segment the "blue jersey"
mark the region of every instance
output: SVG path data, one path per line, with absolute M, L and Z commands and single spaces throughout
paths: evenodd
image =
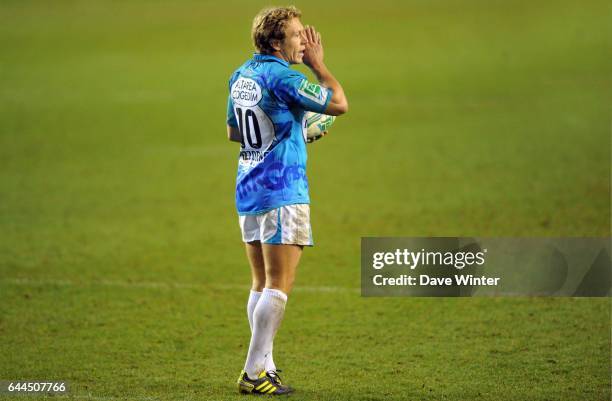
M 317 84 L 309 82 L 303 74 L 289 68 L 289 63 L 272 55 L 257 54 L 234 72 L 230 79 L 227 118 L 227 124 L 239 129 L 241 136 L 241 147 L 239 156 L 236 186 L 236 203 L 239 215 L 259 214 L 284 205 L 310 203 L 306 170 L 307 156 L 305 111 L 324 112 L 332 96 L 332 91 Z

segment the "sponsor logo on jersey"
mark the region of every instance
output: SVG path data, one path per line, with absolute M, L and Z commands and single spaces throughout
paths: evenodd
M 262 90 L 258 83 L 253 79 L 241 77 L 233 83 L 231 90 L 231 96 L 234 103 L 236 105 L 244 107 L 252 107 L 258 104 L 262 97 Z
M 287 165 L 279 161 L 263 166 L 261 165 L 249 170 L 241 175 L 241 171 L 239 171 L 239 178 L 240 184 L 237 188 L 237 195 L 238 199 L 245 199 L 251 194 L 257 193 L 261 191 L 270 191 L 274 192 L 281 191 L 294 186 L 299 182 L 307 191 L 308 187 L 308 182 L 304 166 L 296 164 Z
M 298 93 L 307 98 L 321 105 L 324 105 L 327 99 L 328 92 L 327 89 L 317 84 L 311 83 L 304 79 L 303 79 L 298 90 Z

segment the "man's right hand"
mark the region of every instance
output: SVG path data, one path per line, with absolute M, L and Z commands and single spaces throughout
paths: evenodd
M 314 70 L 321 67 L 323 64 L 324 52 L 321 40 L 321 35 L 316 31 L 314 27 L 310 26 L 306 26 L 303 32 L 303 37 L 304 35 L 306 41 L 304 54 L 303 59 L 304 64 Z
M 348 103 L 342 87 L 325 65 L 323 61 L 324 53 L 320 34 L 311 26 L 307 26 L 303 32 L 306 44 L 304 52 L 303 61 L 312 71 L 316 76 L 321 85 L 332 90 L 332 97 L 328 104 L 324 114 L 336 116 L 346 113 L 348 110 Z

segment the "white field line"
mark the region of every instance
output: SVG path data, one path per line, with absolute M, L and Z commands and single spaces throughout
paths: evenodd
M 138 401 L 150 401 L 157 400 L 160 398 L 150 397 L 133 397 L 135 398 L 129 397 L 128 398 L 122 397 L 109 397 L 99 396 L 88 394 L 90 395 L 70 395 L 60 396 L 56 395 L 54 398 L 62 399 L 63 398 L 71 400 L 90 400 L 109 401 L 118 400 L 125 401 L 129 400 Z
M 142 401 L 150 401 L 159 400 L 159 398 L 151 397 L 134 397 L 130 396 L 124 397 L 100 396 L 90 395 L 92 394 L 86 395 L 75 395 L 69 394 L 67 395 L 56 395 L 52 398 L 65 399 L 82 399 L 89 400 L 110 401 L 119 400 L 123 401 L 127 400 Z
M 127 288 L 142 288 L 166 290 L 179 289 L 218 290 L 243 290 L 248 291 L 249 286 L 232 284 L 212 284 L 208 285 L 192 283 L 168 282 L 157 282 L 109 280 L 102 280 L 81 282 L 64 279 L 42 278 L 37 279 L 23 278 L 1 278 L 0 282 L 15 285 L 31 286 L 37 285 L 73 286 L 77 287 L 100 286 Z M 297 292 L 326 293 L 353 293 L 357 294 L 361 291 L 357 288 L 351 288 L 327 286 L 297 286 L 292 291 Z

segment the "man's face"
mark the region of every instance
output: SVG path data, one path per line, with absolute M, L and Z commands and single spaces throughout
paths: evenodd
M 305 37 L 303 34 L 304 27 L 298 18 L 293 18 L 286 23 L 285 30 L 285 37 L 282 42 L 279 43 L 280 49 L 279 51 L 282 57 L 291 64 L 298 64 L 302 63 L 306 42 Z

